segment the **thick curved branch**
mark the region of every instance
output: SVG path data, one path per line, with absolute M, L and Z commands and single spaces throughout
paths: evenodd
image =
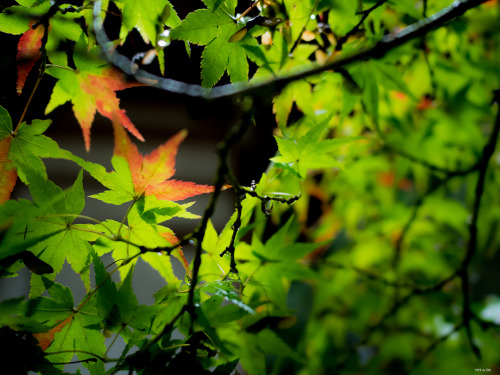
M 377 44 L 348 55 L 342 56 L 322 65 L 316 63 L 302 69 L 283 76 L 255 83 L 243 83 L 229 84 L 209 89 L 196 85 L 186 83 L 154 75 L 139 68 L 128 58 L 116 52 L 103 27 L 103 20 L 101 14 L 102 0 L 95 0 L 94 5 L 94 26 L 96 38 L 108 60 L 126 73 L 133 76 L 139 81 L 149 86 L 158 88 L 179 95 L 210 99 L 227 98 L 260 93 L 264 91 L 278 92 L 289 83 L 327 71 L 332 70 L 360 61 L 368 59 L 379 59 L 391 50 L 414 39 L 422 36 L 429 32 L 462 15 L 467 11 L 480 5 L 487 0 L 469 0 L 455 1 L 449 6 L 434 14 L 407 27 L 400 31 L 385 35 Z

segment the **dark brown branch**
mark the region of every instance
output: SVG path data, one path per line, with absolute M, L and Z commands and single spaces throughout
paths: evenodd
M 367 59 L 380 59 L 389 51 L 416 38 L 423 36 L 432 30 L 441 27 L 446 23 L 462 15 L 467 11 L 480 5 L 487 0 L 469 0 L 457 1 L 433 15 L 407 27 L 400 31 L 386 35 L 376 44 L 349 55 L 342 56 L 322 65 L 315 63 L 310 66 L 286 75 L 257 83 L 240 83 L 224 85 L 210 89 L 165 78 L 151 74 L 139 68 L 132 71 L 132 63 L 130 59 L 116 52 L 111 42 L 103 29 L 103 20 L 101 14 L 102 0 L 95 0 L 94 5 L 94 26 L 96 38 L 108 60 L 126 73 L 134 76 L 139 81 L 149 86 L 158 88 L 179 95 L 212 99 L 225 98 L 240 96 L 261 94 L 267 91 L 278 92 L 289 83 L 327 71 L 332 70 Z
M 384 143 L 383 148 L 384 151 L 391 152 L 398 156 L 405 158 L 413 162 L 421 165 L 436 173 L 441 173 L 446 175 L 459 176 L 463 176 L 468 174 L 477 169 L 480 162 L 480 160 L 469 168 L 462 170 L 452 170 L 445 168 L 437 166 L 425 160 L 419 158 L 407 152 L 394 147 Z
M 359 274 L 360 276 L 370 280 L 376 281 L 386 286 L 398 288 L 406 288 L 415 289 L 420 288 L 414 284 L 406 283 L 400 283 L 393 281 L 387 279 L 382 276 L 375 273 L 369 270 L 368 270 L 353 266 L 348 266 L 335 262 L 327 261 L 322 263 L 326 265 L 340 270 L 353 271 Z
M 208 222 L 215 210 L 216 203 L 224 184 L 226 177 L 230 170 L 227 159 L 230 150 L 241 138 L 248 128 L 250 121 L 249 116 L 246 112 L 239 121 L 231 130 L 224 140 L 218 147 L 219 165 L 214 186 L 214 192 L 203 216 L 201 223 L 195 230 L 194 238 L 197 240 L 195 254 L 193 262 L 193 274 L 189 290 L 188 299 L 186 309 L 193 318 L 195 317 L 194 300 L 194 293 L 198 278 L 199 270 L 201 265 L 202 243 Z
M 469 226 L 469 240 L 465 256 L 458 274 L 461 279 L 462 283 L 463 304 L 462 313 L 463 324 L 466 331 L 471 348 L 476 356 L 480 359 L 481 355 L 479 348 L 474 342 L 470 323 L 473 317 L 473 313 L 471 308 L 468 267 L 477 250 L 477 233 L 478 231 L 477 224 L 481 202 L 483 196 L 487 170 L 489 162 L 494 152 L 500 130 L 500 111 L 499 109 L 493 129 L 488 142 L 484 148 L 479 166 L 479 174 L 475 192 L 475 198 L 472 213 L 472 217 Z M 494 101 L 499 102 L 500 96 L 500 91 L 497 90 Z
M 237 234 L 241 226 L 242 206 L 242 201 L 244 198 L 241 193 L 239 188 L 235 187 L 238 185 L 233 185 L 236 189 L 236 201 L 235 205 L 236 211 L 236 218 L 234 222 L 232 227 L 233 231 L 229 245 L 226 248 L 221 254 L 220 252 L 220 257 L 222 257 L 227 253 L 229 253 L 231 258 L 230 261 L 230 272 L 239 273 L 236 267 L 235 254 L 235 246 L 234 246 L 236 239 Z M 237 183 L 235 179 L 232 179 L 233 183 Z
M 260 200 L 261 200 L 263 209 L 262 210 L 264 214 L 268 215 L 270 213 L 266 212 L 265 206 L 268 202 L 273 201 L 290 205 L 299 199 L 300 199 L 301 195 L 300 193 L 289 197 L 285 197 L 282 195 L 271 196 L 258 194 L 253 188 L 241 187 L 242 190 L 247 194 Z
M 384 149 L 393 152 L 397 155 L 406 158 L 411 161 L 419 164 L 429 169 L 434 172 L 445 174 L 445 177 L 439 180 L 424 193 L 417 200 L 413 206 L 413 212 L 403 228 L 400 235 L 397 240 L 395 246 L 395 255 L 393 261 L 393 267 L 397 267 L 400 259 L 403 241 L 407 233 L 416 219 L 418 212 L 426 197 L 430 195 L 440 187 L 455 177 L 465 176 L 481 169 L 486 163 L 486 166 L 491 156 L 489 153 L 491 153 L 495 150 L 489 150 L 491 147 L 492 137 L 485 146 L 481 155 L 477 162 L 465 169 L 461 170 L 450 170 L 436 166 L 424 160 L 418 158 L 404 151 L 396 149 L 388 145 L 384 145 Z M 495 136 L 493 133 L 491 137 Z

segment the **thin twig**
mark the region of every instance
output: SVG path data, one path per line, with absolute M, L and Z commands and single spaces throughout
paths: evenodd
M 219 164 L 216 181 L 214 185 L 214 192 L 212 195 L 211 200 L 205 212 L 199 227 L 196 229 L 195 234 L 197 241 L 195 254 L 193 262 L 193 279 L 192 277 L 188 299 L 187 308 L 192 317 L 194 317 L 194 293 L 201 264 L 202 244 L 204 233 L 210 217 L 212 216 L 215 209 L 215 204 L 224 184 L 225 177 L 230 169 L 228 165 L 227 159 L 229 151 L 241 138 L 248 128 L 250 121 L 248 113 L 245 113 L 242 117 L 239 122 L 230 132 L 224 141 L 218 146 Z
M 301 30 L 290 51 L 289 53 L 292 54 L 295 50 L 299 44 L 303 34 L 306 30 L 308 24 L 318 5 L 319 1 L 320 0 L 316 0 L 315 3 L 311 9 L 310 13 Z
M 463 327 L 463 322 L 455 325 L 451 331 L 444 335 L 434 340 L 413 362 L 408 370 L 408 373 L 412 372 L 424 359 L 442 343 L 449 339 L 453 334 L 457 332 Z
M 338 39 L 336 44 L 335 51 L 341 51 L 343 46 L 350 36 L 354 35 L 360 28 L 371 13 L 378 8 L 387 2 L 389 0 L 381 0 L 375 4 L 371 7 L 363 11 L 357 12 L 362 16 L 359 22 L 349 31 L 343 36 Z
M 453 272 L 453 273 L 439 282 L 431 286 L 427 287 L 415 288 L 403 297 L 398 299 L 386 313 L 373 325 L 369 326 L 365 335 L 355 346 L 351 347 L 337 365 L 337 370 L 342 369 L 351 357 L 356 353 L 356 349 L 366 344 L 375 332 L 383 327 L 386 321 L 397 313 L 400 309 L 408 304 L 414 297 L 424 295 L 435 293 L 441 291 L 444 286 L 455 279 L 458 275 L 457 272 Z

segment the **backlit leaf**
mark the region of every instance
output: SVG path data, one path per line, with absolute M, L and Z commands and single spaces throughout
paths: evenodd
M 49 69 L 48 73 L 52 75 L 58 79 L 45 112 L 49 113 L 58 106 L 63 104 L 68 101 L 71 101 L 74 113 L 82 129 L 86 150 L 90 150 L 90 131 L 96 111 L 105 117 L 109 118 L 113 124 L 119 125 L 124 127 L 141 141 L 145 140 L 125 113 L 125 110 L 119 108 L 119 100 L 116 95 L 116 91 L 122 90 L 132 87 L 140 86 L 142 84 L 135 82 L 127 82 L 124 75 L 116 69 L 108 67 L 88 67 L 88 63 L 81 61 L 81 66 L 90 70 L 71 71 L 60 69 Z M 77 59 L 77 68 L 79 62 Z
M 18 76 L 16 87 L 18 94 L 21 94 L 23 88 L 27 77 L 29 73 L 37 61 L 40 59 L 41 55 L 40 49 L 42 45 L 42 38 L 45 31 L 43 26 L 39 25 L 36 29 L 29 28 L 21 37 L 18 44 L 18 52 L 16 58 L 17 62 Z
M 247 81 L 248 77 L 248 71 L 249 69 L 246 52 L 241 43 L 235 41 L 244 39 L 246 44 L 251 45 L 258 45 L 253 38 L 242 35 L 234 36 L 241 29 L 235 22 L 222 7 L 215 11 L 208 9 L 201 9 L 191 13 L 186 18 L 178 27 L 172 30 L 171 37 L 174 39 L 179 39 L 206 46 L 202 54 L 201 69 L 202 86 L 207 87 L 212 87 L 217 83 L 226 71 L 230 78 L 231 82 Z
M 204 185 L 198 185 L 194 183 L 170 179 L 175 174 L 175 160 L 177 153 L 178 147 L 187 135 L 187 131 L 182 131 L 173 136 L 172 138 L 144 157 L 132 142 L 122 127 L 114 124 L 115 136 L 115 156 L 123 158 L 127 161 L 130 172 L 135 193 L 135 197 L 139 197 L 143 194 L 147 195 L 152 195 L 161 200 L 177 201 L 192 197 L 200 194 L 212 192 L 214 187 Z

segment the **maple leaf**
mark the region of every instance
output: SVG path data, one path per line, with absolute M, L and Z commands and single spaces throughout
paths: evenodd
M 41 55 L 40 49 L 42 45 L 42 38 L 45 31 L 44 27 L 40 25 L 34 29 L 31 27 L 34 21 L 30 21 L 30 28 L 22 34 L 18 43 L 18 51 L 16 56 L 18 75 L 16 86 L 17 93 L 21 95 L 27 76 L 37 61 L 40 59 Z
M 222 2 L 204 1 L 210 9 L 201 9 L 191 13 L 184 19 L 180 25 L 172 30 L 170 36 L 173 40 L 177 39 L 200 45 L 206 46 L 202 54 L 201 69 L 202 87 L 212 87 L 217 83 L 226 71 L 232 83 L 248 80 L 249 68 L 245 46 L 257 46 L 257 41 L 248 34 L 237 43 L 230 42 L 231 36 L 238 32 L 241 28 L 229 14 L 233 14 L 235 4 L 220 6 Z
M 180 246 L 172 252 L 172 254 L 182 265 L 186 271 L 187 275 L 191 278 L 192 277 L 192 273 L 188 262 L 185 257 L 181 247 Z M 160 232 L 159 234 L 173 245 L 178 243 L 179 241 L 177 237 L 173 234 L 167 231 L 168 232 Z M 166 251 L 158 253 L 162 255 L 167 255 Z
M 175 160 L 180 143 L 184 140 L 187 134 L 186 130 L 181 131 L 167 141 L 149 154 L 144 156 L 140 153 L 137 147 L 129 138 L 123 128 L 114 123 L 113 124 L 115 135 L 115 146 L 114 155 L 125 158 L 130 169 L 134 190 L 137 198 L 142 195 L 148 196 L 152 195 L 161 200 L 177 201 L 192 197 L 200 194 L 213 192 L 213 186 L 204 185 L 200 185 L 190 182 L 170 179 L 175 173 Z
M 12 120 L 6 109 L 0 106 L 0 203 L 8 201 L 16 183 L 17 179 L 17 172 L 16 167 L 9 157 L 9 153 L 11 146 L 13 137 L 12 136 Z
M 0 140 L 0 204 L 5 202 L 10 199 L 10 196 L 17 180 L 17 171 L 13 162 L 8 159 L 8 155 L 11 143 L 12 137 L 8 136 Z
M 115 124 L 119 124 L 123 126 L 131 133 L 140 140 L 144 142 L 144 139 L 126 114 L 125 110 L 119 108 L 119 100 L 116 95 L 116 91 L 143 85 L 137 82 L 127 82 L 123 73 L 113 68 L 105 67 L 103 68 L 95 68 L 88 70 L 71 71 L 59 69 L 57 70 L 51 69 L 50 74 L 59 79 L 55 86 L 49 103 L 46 109 L 46 114 L 50 112 L 58 106 L 68 101 L 72 101 L 74 113 L 82 129 L 86 150 L 90 150 L 90 130 L 95 116 L 96 110 L 103 116 L 108 118 Z M 82 61 L 79 63 L 87 68 L 88 63 Z M 75 59 L 78 67 L 78 58 Z
M 29 311 L 34 311 L 31 317 L 36 320 L 44 322 L 44 324 L 52 327 L 49 331 L 34 335 L 37 339 L 41 348 L 48 353 L 53 353 L 49 359 L 59 362 L 68 362 L 76 352 L 80 360 L 94 357 L 91 353 L 102 356 L 105 352 L 104 337 L 101 332 L 93 327 L 100 321 L 94 300 L 83 300 L 76 309 L 71 289 L 43 277 L 43 281 L 51 298 L 41 297 L 30 300 L 30 304 L 37 308 Z

